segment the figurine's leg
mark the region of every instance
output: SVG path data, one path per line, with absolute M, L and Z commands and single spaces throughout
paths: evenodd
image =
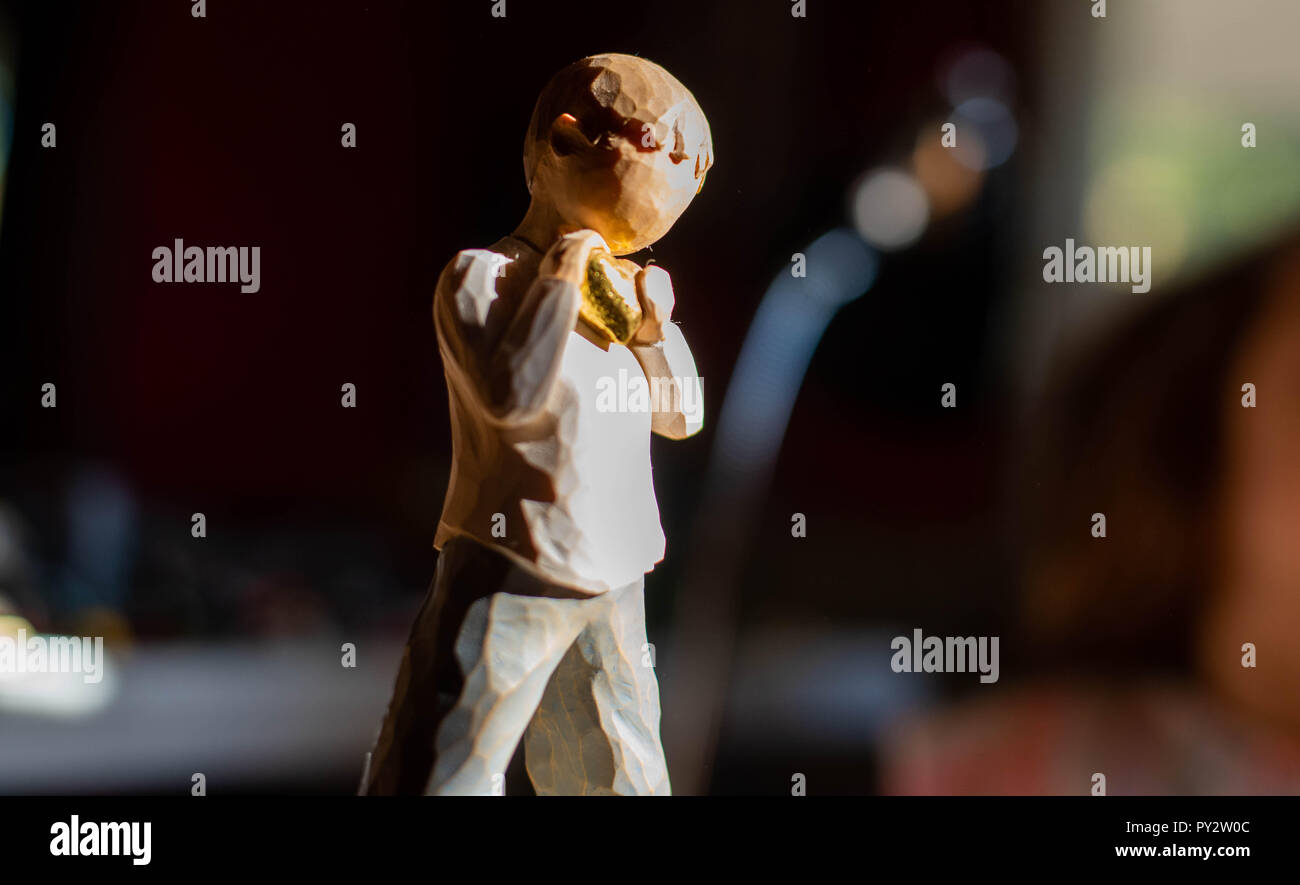
M 434 738 L 439 724 L 459 693 L 461 683 L 451 649 L 468 607 L 478 598 L 499 588 L 498 584 L 478 578 L 473 567 L 475 563 L 490 564 L 481 547 L 457 538 L 446 545 L 439 557 L 435 577 L 410 632 L 390 701 L 374 747 L 367 757 L 360 792 L 367 795 L 421 795 L 433 768 Z
M 476 603 L 484 610 L 495 595 L 520 598 L 513 608 L 530 611 L 528 600 L 545 596 L 553 603 L 561 600 L 566 591 L 529 577 L 496 552 L 472 540 L 457 537 L 445 545 L 438 560 L 435 580 L 411 629 L 392 696 L 373 751 L 368 756 L 360 792 L 370 795 L 421 795 L 428 789 L 435 764 L 435 742 L 444 720 L 462 698 L 482 696 L 481 688 L 472 687 L 466 695 L 467 674 L 475 667 L 474 649 L 457 649 L 458 637 L 468 636 L 474 645 L 473 630 L 466 634 L 466 624 Z M 503 659 L 518 667 L 540 666 L 547 676 L 555 662 L 541 659 L 530 634 L 528 647 L 521 639 L 515 648 L 498 649 Z M 536 606 L 533 615 L 566 636 L 559 654 L 581 627 L 581 623 L 569 624 L 563 611 L 541 605 Z M 461 650 L 470 655 L 464 671 L 456 653 Z M 480 640 L 486 637 L 481 612 L 477 622 Z M 498 632 L 509 626 L 501 616 L 494 625 Z M 571 594 L 566 599 L 572 604 L 590 598 Z M 533 710 L 522 713 L 524 724 Z M 491 662 L 480 662 L 482 667 L 491 668 Z M 523 662 L 526 652 L 533 663 Z
M 491 795 L 503 787 L 507 766 L 543 694 L 552 672 L 585 624 L 592 599 L 560 599 L 500 592 L 471 604 L 453 648 L 465 680 L 457 701 L 442 721 L 436 736 L 436 762 L 425 793 L 433 795 Z
M 653 667 L 647 665 L 643 581 L 638 581 L 593 600 L 588 623 L 564 656 L 549 684 L 525 736 L 526 766 L 538 795 L 668 795 L 671 789 L 659 732 L 660 710 L 658 686 Z

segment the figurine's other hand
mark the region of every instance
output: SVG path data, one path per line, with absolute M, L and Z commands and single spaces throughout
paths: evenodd
M 675 299 L 669 274 L 658 266 L 650 265 L 639 272 L 636 277 L 637 294 L 642 308 L 642 320 L 631 341 L 632 345 L 649 345 L 664 340 L 664 326 L 670 322 L 675 303 Z
M 555 277 L 579 286 L 583 283 L 591 253 L 595 250 L 609 250 L 605 240 L 595 231 L 583 229 L 571 232 L 560 237 L 548 250 L 541 263 L 538 275 Z

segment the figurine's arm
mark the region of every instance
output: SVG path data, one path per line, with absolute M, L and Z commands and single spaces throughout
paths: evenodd
M 652 394 L 652 432 L 673 439 L 683 439 L 696 433 L 702 428 L 704 411 L 702 381 L 699 377 L 693 356 L 678 326 L 670 321 L 674 300 L 670 277 L 663 269 L 653 265 L 644 269 L 637 277 L 638 296 L 642 304 L 643 314 L 642 323 L 629 346 L 651 384 Z
M 435 300 L 435 322 L 444 356 L 453 369 L 467 376 L 488 416 L 497 423 L 511 425 L 526 423 L 541 413 L 555 383 L 569 334 L 575 328 L 581 299 L 580 288 L 589 251 L 604 244 L 599 236 L 587 230 L 562 237 L 543 258 L 537 276 L 523 297 L 499 340 L 494 340 L 488 328 L 488 310 L 496 298 L 495 281 L 500 259 L 475 251 L 461 253 L 443 273 Z

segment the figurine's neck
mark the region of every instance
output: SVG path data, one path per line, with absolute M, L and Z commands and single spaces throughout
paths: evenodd
M 543 252 L 547 251 L 569 227 L 551 205 L 533 199 L 525 216 L 512 235 L 521 239 Z

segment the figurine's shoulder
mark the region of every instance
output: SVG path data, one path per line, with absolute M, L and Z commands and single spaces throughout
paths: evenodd
M 455 254 L 443 269 L 439 282 L 439 289 L 460 287 L 468 279 L 481 279 L 485 274 L 488 279 L 495 278 L 498 266 L 509 259 L 505 256 L 488 248 L 463 249 Z
M 476 248 L 459 251 L 448 263 L 443 270 L 438 282 L 434 302 L 443 304 L 462 322 L 482 325 L 486 318 L 488 310 L 497 297 L 497 282 L 503 267 L 510 259 L 506 256 L 491 249 Z
M 444 272 L 453 271 L 465 271 L 484 266 L 491 268 L 498 268 L 509 263 L 534 263 L 540 256 L 530 245 L 512 236 L 508 236 L 487 247 L 471 248 L 463 249 L 456 253 L 448 263 Z
M 489 247 L 460 250 L 448 263 L 439 278 L 434 302 L 441 305 L 464 325 L 485 326 L 492 305 L 502 296 L 510 303 L 517 302 L 535 277 L 541 257 L 529 244 L 514 237 L 506 237 Z
M 532 247 L 514 237 L 506 237 L 489 247 L 464 249 L 455 254 L 443 270 L 438 287 L 457 289 L 469 282 L 480 288 L 495 288 L 495 281 L 517 276 L 519 271 L 525 269 L 534 271 L 540 257 Z

